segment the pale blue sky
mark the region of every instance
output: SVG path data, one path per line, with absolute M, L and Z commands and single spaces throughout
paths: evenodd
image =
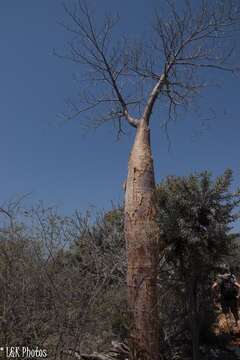
M 72 75 L 76 69 L 72 64 L 58 59 L 52 55 L 52 48 L 63 49 L 68 38 L 67 34 L 60 28 L 57 22 L 64 19 L 65 15 L 59 0 L 24 1 L 2 0 L 0 6 L 1 59 L 0 76 L 1 80 L 0 93 L 1 102 L 0 111 L 0 155 L 1 171 L 0 204 L 19 194 L 30 193 L 29 200 L 31 205 L 42 199 L 46 205 L 58 205 L 64 213 L 71 213 L 77 208 L 84 210 L 93 204 L 99 209 L 107 209 L 111 207 L 111 202 L 120 202 L 122 198 L 122 183 L 126 177 L 128 155 L 133 137 L 133 131 L 129 128 L 129 135 L 116 142 L 116 134 L 110 124 L 84 136 L 79 121 L 73 121 L 69 123 L 62 123 L 57 116 L 64 108 L 64 99 L 75 92 Z M 165 134 L 159 126 L 161 110 L 154 115 L 153 124 L 154 135 L 152 140 L 157 181 L 170 174 L 187 175 L 192 172 L 208 169 L 215 175 L 220 175 L 228 166 L 234 170 L 234 186 L 240 185 L 239 145 L 240 124 L 239 120 L 240 104 L 239 98 L 240 88 L 239 79 L 227 74 L 219 74 L 223 85 L 220 89 L 208 89 L 200 103 L 204 110 L 214 108 L 215 116 L 202 127 L 198 114 L 187 115 L 180 123 L 170 125 L 171 147 L 169 152 Z M 144 31 L 150 17 L 149 0 L 118 1 L 102 0 L 97 3 L 96 11 L 100 14 L 105 10 L 119 11 L 122 18 L 125 31 L 130 33 Z

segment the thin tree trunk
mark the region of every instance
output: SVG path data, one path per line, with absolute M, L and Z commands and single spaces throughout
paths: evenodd
M 150 143 L 150 131 L 145 120 L 141 120 L 138 126 L 134 143 L 129 160 L 125 200 L 125 236 L 127 244 L 128 270 L 127 276 L 128 292 L 128 300 L 130 309 L 132 324 L 130 331 L 130 360 L 160 360 L 159 339 L 159 327 L 157 303 L 157 286 L 158 250 L 158 241 L 159 231 L 156 219 L 155 190 L 155 184 L 153 164 Z
M 192 346 L 193 360 L 199 360 L 199 323 L 198 300 L 197 287 L 197 283 L 195 279 L 193 281 L 191 295 L 191 311 L 192 315 L 191 318 L 192 325 L 191 323 L 192 329 Z

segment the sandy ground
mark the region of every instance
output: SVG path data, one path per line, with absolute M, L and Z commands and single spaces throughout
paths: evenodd
M 230 350 L 236 355 L 236 359 L 240 359 L 240 320 L 237 327 L 235 323 L 234 319 L 232 315 L 226 317 L 224 314 L 220 313 L 218 316 L 214 331 L 217 335 L 222 335 L 228 337 L 229 341 L 227 347 Z

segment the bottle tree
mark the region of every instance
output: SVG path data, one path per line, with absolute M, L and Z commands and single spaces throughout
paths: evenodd
M 156 209 L 154 170 L 150 138 L 150 122 L 155 119 L 153 111 L 165 101 L 168 105 L 168 117 L 164 122 L 173 119 L 181 107 L 186 107 L 206 86 L 204 71 L 224 71 L 235 72 L 232 41 L 239 26 L 240 5 L 238 1 L 228 0 L 211 2 L 203 0 L 194 5 L 188 0 L 178 3 L 171 0 L 164 1 L 166 13 L 156 12 L 153 21 L 150 25 L 152 31 L 143 39 L 130 39 L 130 36 L 120 38 L 114 29 L 119 23 L 119 16 L 106 16 L 100 26 L 98 18 L 87 3 L 81 0 L 75 2 L 73 6 L 65 5 L 65 11 L 68 19 L 63 25 L 72 36 L 68 43 L 69 49 L 66 55 L 58 55 L 82 66 L 84 81 L 81 85 L 82 91 L 77 101 L 69 100 L 68 118 L 85 118 L 87 112 L 92 125 L 96 126 L 108 121 L 115 121 L 118 125 L 118 136 L 123 132 L 124 122 L 135 129 L 135 137 L 129 158 L 125 197 L 125 233 L 128 267 L 127 274 L 128 300 L 131 317 L 131 327 L 129 336 L 131 360 L 157 360 L 161 358 L 161 350 L 159 346 L 159 330 L 157 289 L 156 282 L 159 252 L 164 246 L 159 234 Z

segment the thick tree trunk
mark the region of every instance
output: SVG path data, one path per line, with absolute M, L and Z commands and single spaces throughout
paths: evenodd
M 125 235 L 127 246 L 128 268 L 127 280 L 128 288 L 128 298 L 131 316 L 132 324 L 130 331 L 130 360 L 160 360 L 159 341 L 159 327 L 157 303 L 157 287 L 156 282 L 157 278 L 158 258 L 158 241 L 159 231 L 156 219 L 155 192 L 155 185 L 153 163 L 150 144 L 150 131 L 146 122 L 142 120 L 137 129 L 135 141 L 130 156 L 129 160 L 125 199 Z

